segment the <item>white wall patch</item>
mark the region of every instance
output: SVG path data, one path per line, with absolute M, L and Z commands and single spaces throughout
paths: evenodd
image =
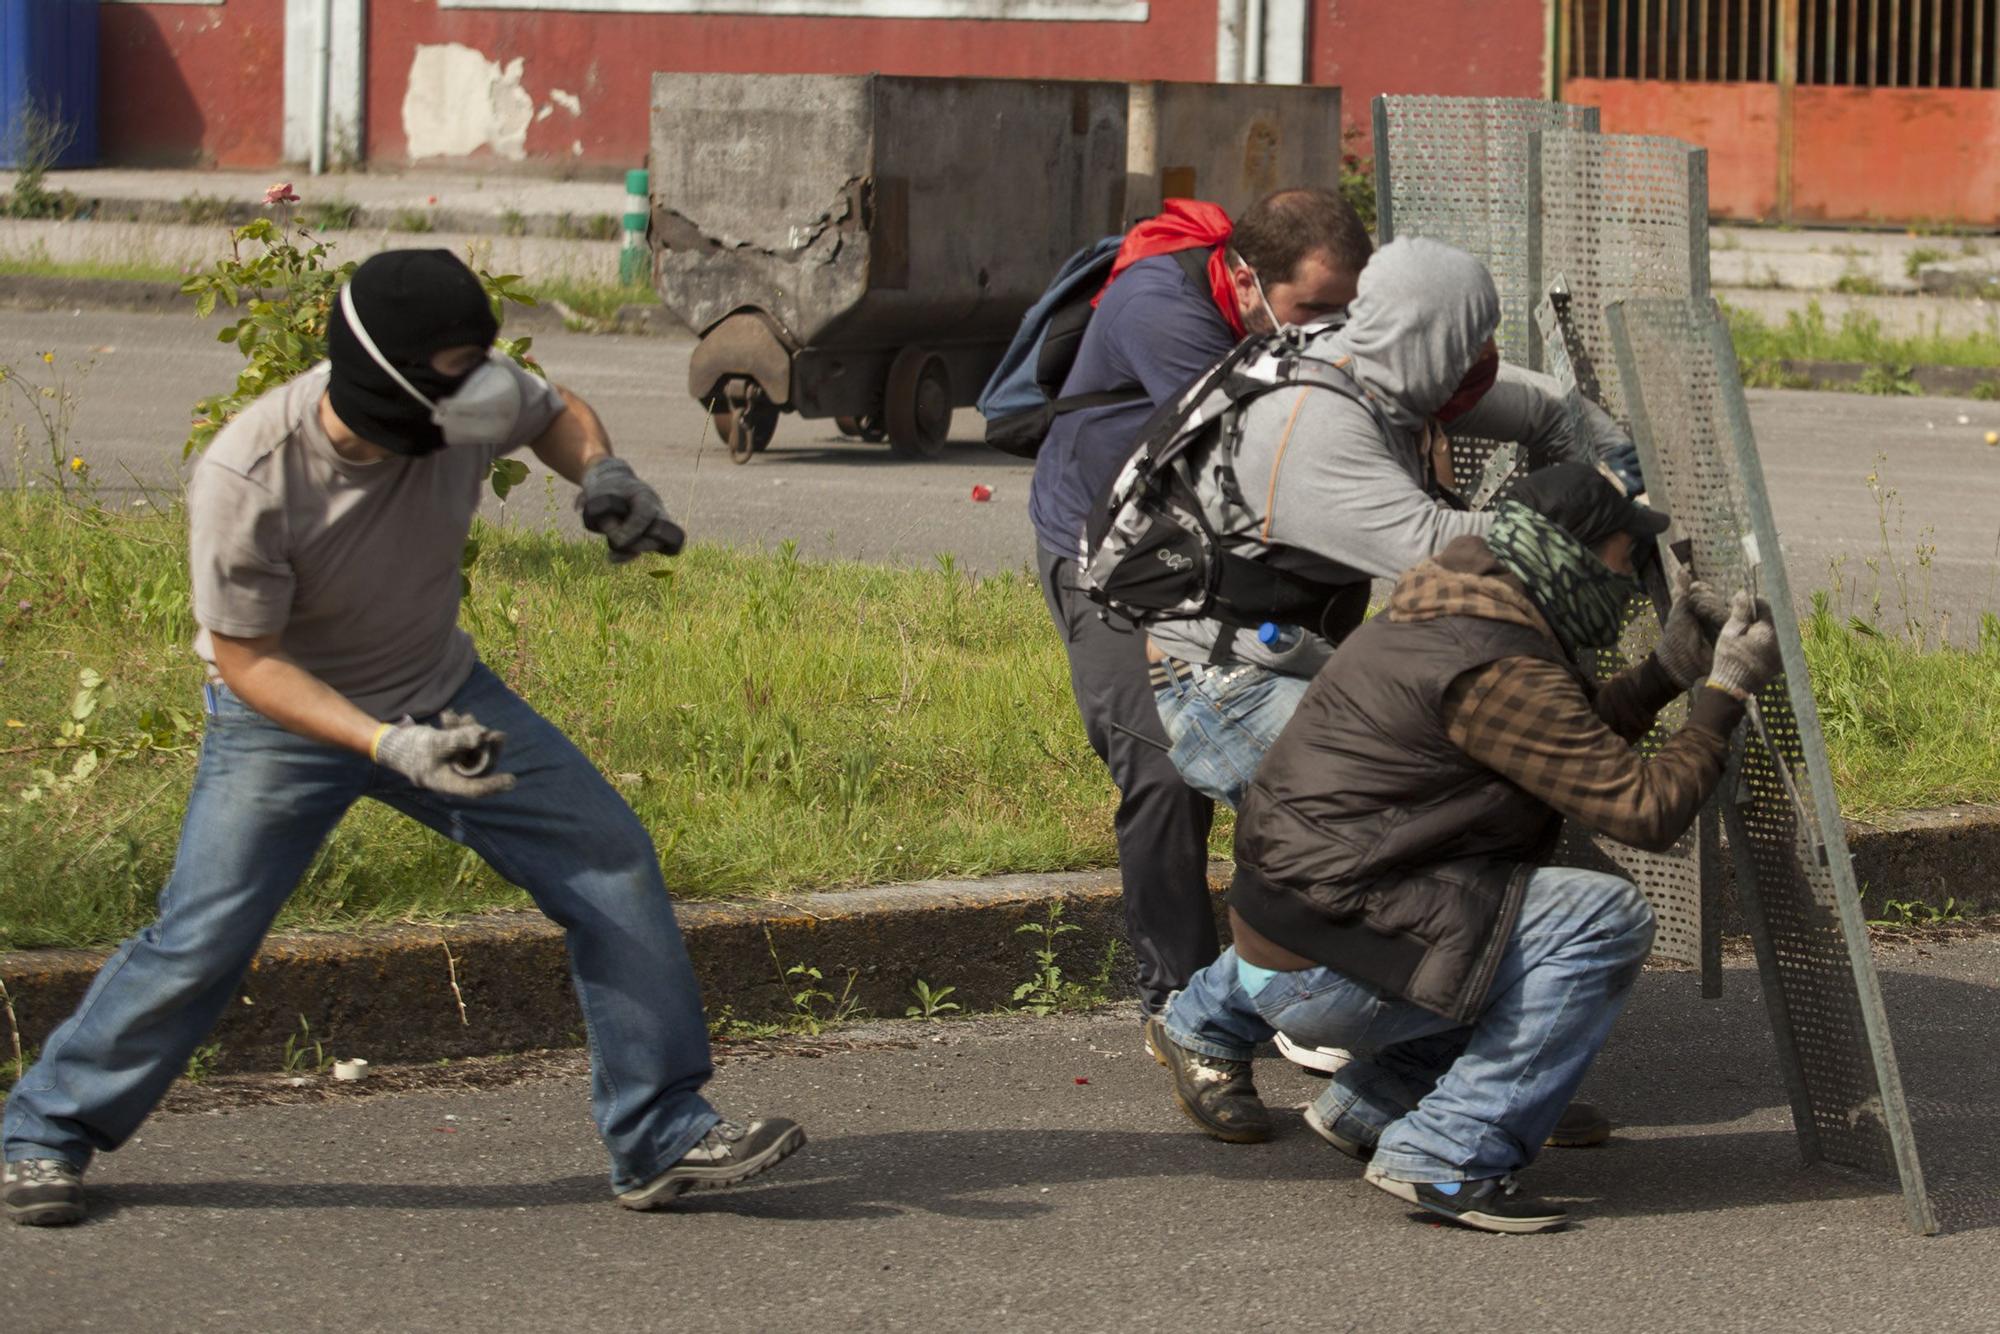
M 517 57 L 503 67 L 471 47 L 451 43 L 416 46 L 402 107 L 403 126 L 410 158 L 465 156 L 487 146 L 499 157 L 519 160 L 525 157 L 525 139 L 536 110 L 532 97 L 520 86 L 525 59 Z
M 582 112 L 582 102 L 580 96 L 558 88 L 551 90 L 549 95 L 551 102 L 563 108 L 573 116 L 580 116 Z

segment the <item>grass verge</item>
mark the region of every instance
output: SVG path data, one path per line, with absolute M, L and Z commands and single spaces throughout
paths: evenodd
M 674 562 L 610 570 L 599 546 L 515 526 L 480 526 L 463 618 L 490 664 L 568 733 L 612 776 L 655 834 L 670 884 L 686 898 L 757 895 L 938 876 L 1078 868 L 1110 863 L 1113 791 L 1086 743 L 1069 698 L 1065 661 L 1031 580 L 1017 574 L 971 580 L 945 559 L 921 572 L 696 546 Z M 105 944 L 147 920 L 169 867 L 197 746 L 199 665 L 190 653 L 183 522 L 177 513 L 112 513 L 40 490 L 0 494 L 0 949 Z M 1836 782 L 1851 813 L 2000 798 L 2000 622 L 1989 616 L 1977 649 L 1928 651 L 1823 609 L 1805 627 Z M 281 918 L 289 927 L 332 928 L 525 902 L 469 853 L 366 802 L 336 832 Z M 1230 825 L 1222 820 L 1213 846 L 1226 856 Z
M 926 877 L 1104 865 L 1112 859 L 1109 782 L 1086 743 L 1069 700 L 1065 663 L 1031 580 L 1014 574 L 973 581 L 948 562 L 917 572 L 696 547 L 674 562 L 609 570 L 600 547 L 539 531 L 481 526 L 463 617 L 489 663 L 604 767 L 654 832 L 670 882 L 685 897 L 751 895 Z M 196 749 L 200 668 L 190 652 L 182 521 L 176 514 L 122 515 L 19 490 L 0 498 L 0 681 L 0 948 L 104 943 L 146 920 L 169 866 Z M 468 853 L 366 802 L 338 831 L 285 912 L 286 924 L 316 928 L 525 902 Z
M 160 282 L 179 285 L 188 275 L 182 268 L 144 261 L 122 262 L 58 262 L 34 255 L 0 256 L 0 276 L 102 279 Z M 659 296 L 650 287 L 587 283 L 566 279 L 537 282 L 534 291 L 541 304 L 559 302 L 578 315 L 594 321 L 614 322 L 621 308 L 630 304 L 659 305 Z
M 2000 316 L 1985 331 L 1949 335 L 1937 330 L 1909 336 L 1888 334 L 1879 319 L 1861 310 L 1848 311 L 1835 325 L 1815 299 L 1803 312 L 1789 312 L 1781 324 L 1771 324 L 1753 313 L 1724 305 L 1745 384 L 1762 387 L 1804 387 L 1783 363 L 1813 361 L 1864 363 L 1876 372 L 1851 385 L 1829 384 L 1821 387 L 1893 394 L 1913 392 L 1909 373 L 1917 366 L 1993 368 L 1996 386 L 2000 386 Z

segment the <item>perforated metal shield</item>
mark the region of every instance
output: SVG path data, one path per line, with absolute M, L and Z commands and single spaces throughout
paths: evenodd
M 1868 941 L 1867 932 L 1810 688 L 1801 640 L 1727 327 L 1712 301 L 1653 299 L 1615 303 L 1608 320 L 1647 478 L 1692 546 L 1695 572 L 1726 590 L 1750 587 L 1768 600 L 1779 636 L 1786 674 L 1763 691 L 1738 737 L 1720 795 L 1741 906 L 1752 933 L 1803 1154 L 1901 1181 L 1911 1227 L 1935 1232 Z
M 1720 882 L 1719 816 L 1712 800 L 1674 846 L 1659 853 L 1636 848 L 1567 821 L 1554 858 L 1561 864 L 1609 871 L 1635 883 L 1647 897 L 1657 919 L 1653 956 L 1699 969 L 1703 995 L 1721 994 L 1720 911 L 1710 900 Z M 1599 357 L 1585 346 L 1571 293 L 1558 281 L 1544 295 L 1535 312 L 1549 374 L 1567 391 L 1573 417 L 1580 432 L 1584 397 L 1601 403 Z M 1655 568 L 1649 597 L 1635 598 L 1627 607 L 1625 629 L 1616 648 L 1595 654 L 1587 666 L 1601 683 L 1643 660 L 1658 645 L 1667 587 Z M 1687 703 L 1682 698 L 1661 712 L 1652 730 L 1637 745 L 1643 754 L 1655 753 L 1685 721 Z
M 1531 313 L 1540 294 L 1537 276 L 1530 269 L 1529 238 L 1529 135 L 1536 130 L 1597 130 L 1597 109 L 1530 99 L 1381 96 L 1373 103 L 1379 237 L 1385 243 L 1402 236 L 1426 236 L 1462 248 L 1482 260 L 1493 273 L 1503 309 L 1497 341 L 1503 358 L 1522 366 L 1538 365 Z
M 1531 201 L 1527 239 L 1529 273 L 1542 288 L 1560 274 L 1572 298 L 1577 334 L 1596 366 L 1602 391 L 1596 401 L 1622 423 L 1628 415 L 1602 308 L 1612 300 L 1646 297 L 1706 297 L 1709 283 L 1706 150 L 1675 139 L 1630 135 L 1606 135 L 1566 129 L 1532 132 L 1528 157 Z

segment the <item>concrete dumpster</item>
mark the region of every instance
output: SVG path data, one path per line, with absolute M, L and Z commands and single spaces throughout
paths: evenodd
M 703 337 L 692 358 L 689 389 L 711 412 L 739 462 L 768 443 L 780 411 L 841 419 L 842 428 L 913 455 L 934 454 L 943 445 L 953 407 L 971 405 L 1028 307 L 1063 260 L 1083 244 L 1121 228 L 1126 162 L 1124 84 L 860 76 L 656 74 L 651 89 L 651 233 L 655 285 L 665 305 Z
M 844 432 L 923 456 L 941 449 L 953 408 L 972 405 L 1027 309 L 1069 254 L 1156 211 L 1162 197 L 1202 197 L 1235 214 L 1269 190 L 1286 185 L 1338 186 L 1341 149 L 1338 88 L 1182 83 L 1102 83 L 861 76 L 655 74 L 652 87 L 650 240 L 655 284 L 664 304 L 701 336 L 688 381 L 740 463 L 768 444 L 782 411 L 835 420 Z

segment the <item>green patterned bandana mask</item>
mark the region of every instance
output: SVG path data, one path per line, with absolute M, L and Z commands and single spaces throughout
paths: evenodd
M 1516 501 L 1505 501 L 1496 510 L 1496 520 L 1485 540 L 1502 566 L 1523 581 L 1529 594 L 1572 655 L 1587 649 L 1612 647 L 1620 638 L 1627 601 L 1642 590 L 1637 579 L 1614 572 L 1576 538 L 1539 513 Z

